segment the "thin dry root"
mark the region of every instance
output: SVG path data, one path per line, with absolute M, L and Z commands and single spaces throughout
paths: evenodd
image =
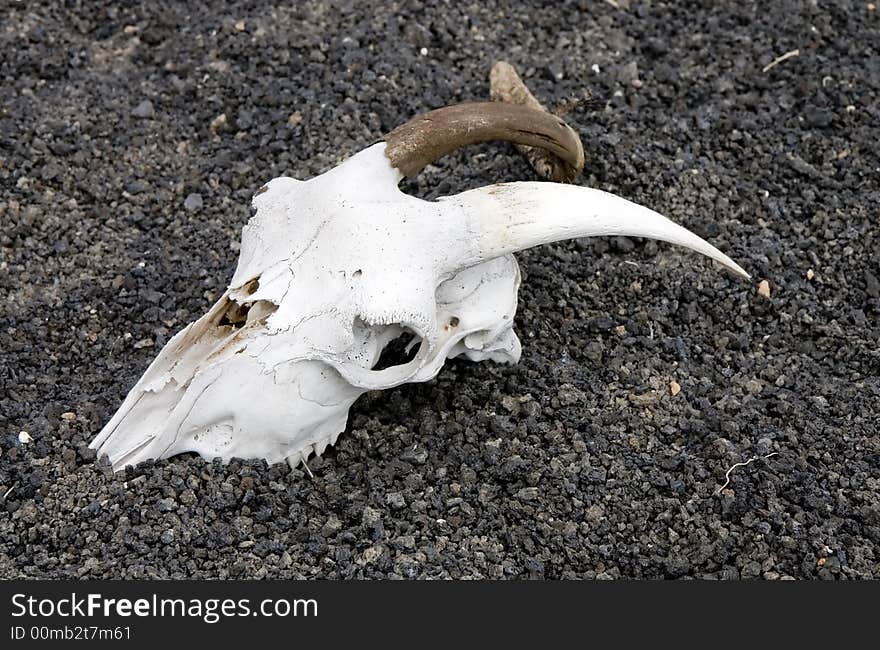
M 739 462 L 730 467 L 725 474 L 725 482 L 718 491 L 717 494 L 720 495 L 730 482 L 730 475 L 732 471 L 738 467 L 746 466 L 758 460 L 765 460 L 773 456 L 778 455 L 778 452 L 773 452 L 764 456 L 753 456 L 743 462 Z
M 7 498 L 14 490 L 18 485 L 18 481 L 17 481 L 3 494 L 2 501 L 3 502 L 5 502 Z

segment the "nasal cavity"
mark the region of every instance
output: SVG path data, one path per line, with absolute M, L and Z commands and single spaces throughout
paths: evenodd
M 422 344 L 421 338 L 415 333 L 409 329 L 405 329 L 401 334 L 385 344 L 377 360 L 371 369 L 375 371 L 384 370 L 388 368 L 403 365 L 413 360 L 417 355 Z

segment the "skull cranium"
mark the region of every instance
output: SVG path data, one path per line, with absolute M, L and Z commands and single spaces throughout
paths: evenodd
M 363 392 L 434 378 L 447 358 L 463 355 L 474 361 L 518 362 L 521 346 L 513 330 L 520 274 L 513 252 L 544 243 L 594 235 L 626 235 L 648 237 L 689 247 L 748 277 L 733 261 L 705 241 L 653 211 L 599 190 L 556 183 L 528 182 L 494 185 L 429 202 L 401 193 L 398 183 L 441 155 L 468 142 L 501 138 L 547 148 L 576 165 L 583 163 L 579 140 L 564 123 L 538 111 L 494 104 L 452 106 L 412 121 L 329 171 L 308 181 L 277 177 L 254 196 L 255 215 L 244 228 L 238 265 L 226 292 L 207 314 L 172 337 L 92 444 L 118 469 L 140 461 L 193 451 L 207 458 L 262 458 L 268 461 L 305 462 L 312 453 L 322 454 L 345 428 L 349 408 Z M 395 345 L 402 349 L 402 362 L 384 368 L 383 351 Z

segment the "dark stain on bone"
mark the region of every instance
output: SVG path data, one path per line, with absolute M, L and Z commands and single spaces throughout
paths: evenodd
M 221 315 L 216 324 L 219 327 L 231 327 L 236 330 L 248 325 L 254 324 L 259 325 L 265 322 L 271 314 L 277 310 L 278 306 L 269 301 L 261 300 L 244 303 L 239 303 L 227 297 L 225 307 L 222 311 Z
M 258 195 L 262 194 L 268 190 L 269 189 L 268 184 L 264 184 L 263 186 L 258 189 L 255 193 L 255 196 Z
M 451 317 L 448 323 L 448 328 L 456 328 L 460 324 L 460 320 L 458 317 L 454 316 L 452 317 Z
M 254 278 L 245 284 L 243 288 L 244 292 L 248 295 L 252 295 L 258 290 L 259 286 L 259 278 Z
M 269 301 L 261 300 L 241 302 L 226 297 L 224 303 L 219 309 L 219 316 L 213 324 L 218 327 L 230 327 L 237 331 L 246 325 L 254 324 L 261 324 L 273 313 L 277 310 L 278 306 Z M 242 286 L 242 292 L 247 296 L 253 296 L 259 288 L 259 277 L 250 280 Z

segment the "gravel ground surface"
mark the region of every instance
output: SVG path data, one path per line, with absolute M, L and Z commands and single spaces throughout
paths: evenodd
M 0 436 L 0 577 L 239 577 L 570 578 L 575 577 L 880 578 L 880 353 L 880 236 L 877 229 L 880 99 L 880 11 L 863 1 L 717 2 L 413 3 L 305 2 L 140 3 L 127 9 L 105 2 L 30 3 L 3 1 L 0 11 Z M 170 335 L 208 309 L 230 279 L 252 192 L 278 174 L 304 178 L 320 173 L 419 111 L 488 95 L 488 70 L 499 57 L 511 61 L 548 106 L 593 92 L 600 100 L 570 115 L 588 150 L 584 184 L 609 190 L 668 214 L 726 251 L 755 276 L 745 283 L 683 249 L 632 239 L 595 239 L 547 246 L 519 255 L 525 279 L 516 324 L 525 352 L 517 367 L 451 361 L 435 381 L 365 396 L 353 409 L 347 431 L 308 475 L 259 462 L 207 463 L 191 455 L 147 464 L 115 476 L 86 447 Z M 427 169 L 407 190 L 429 198 L 503 180 L 532 179 L 532 171 L 508 144 L 472 147 Z M 722 492 L 727 468 L 755 456 L 761 459 L 735 469 Z M 793 50 L 800 52 L 764 71 L 775 58 Z

